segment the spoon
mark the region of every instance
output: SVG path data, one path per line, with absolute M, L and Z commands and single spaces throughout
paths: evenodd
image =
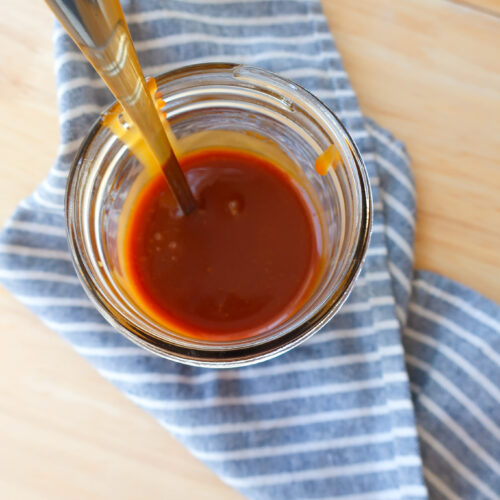
M 119 0 L 45 0 L 70 36 L 104 81 L 138 129 L 160 165 L 171 189 L 186 216 L 196 208 L 196 202 L 166 134 L 153 99 L 147 89 L 146 84 Z

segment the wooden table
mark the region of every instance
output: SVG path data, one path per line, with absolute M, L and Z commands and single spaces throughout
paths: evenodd
M 418 193 L 418 212 L 416 266 L 437 271 L 472 287 L 496 301 L 500 301 L 500 59 L 500 0 L 357 0 L 324 0 L 324 7 L 364 112 L 405 140 L 412 158 Z M 242 497 L 223 483 L 191 456 L 153 420 L 128 401 L 12 297 L 1 288 L 0 345 L 0 498 L 10 499 L 164 499 L 236 499 Z M 51 47 L 51 15 L 41 0 L 1 0 L 0 47 L 2 66 L 0 85 L 1 152 L 0 224 L 6 219 L 20 199 L 29 194 L 43 178 L 57 153 L 58 133 Z

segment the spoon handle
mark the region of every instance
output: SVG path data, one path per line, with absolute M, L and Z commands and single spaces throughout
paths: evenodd
M 195 209 L 196 203 L 183 172 L 180 167 L 162 124 L 154 102 L 147 89 L 146 84 L 119 0 L 46 0 L 48 5 L 85 56 L 105 82 L 130 118 L 138 128 L 158 162 L 162 167 L 167 180 L 183 211 L 186 215 Z

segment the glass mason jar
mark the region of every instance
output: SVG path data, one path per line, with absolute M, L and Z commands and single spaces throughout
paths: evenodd
M 313 289 L 299 309 L 281 323 L 253 337 L 228 341 L 213 341 L 188 337 L 159 324 L 136 304 L 128 292 L 122 259 L 123 229 L 132 198 L 146 178 L 144 168 L 121 141 L 103 123 L 105 117 L 122 109 L 115 102 L 94 125 L 77 154 L 69 174 L 65 205 L 68 240 L 77 273 L 87 293 L 105 319 L 119 332 L 140 346 L 163 357 L 191 365 L 211 367 L 230 367 L 246 365 L 274 357 L 296 346 L 311 336 L 329 321 L 347 298 L 361 269 L 369 241 L 372 217 L 371 195 L 367 173 L 355 144 L 338 118 L 317 99 L 298 85 L 267 71 L 249 66 L 211 63 L 186 67 L 156 77 L 171 128 L 176 137 L 178 156 L 205 147 L 235 147 L 258 153 L 287 171 L 312 201 L 322 230 L 322 265 Z M 319 175 L 314 168 L 317 157 L 333 144 L 341 157 L 337 168 L 329 168 L 326 175 Z

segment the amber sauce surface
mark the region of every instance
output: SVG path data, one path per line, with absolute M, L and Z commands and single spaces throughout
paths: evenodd
M 125 234 L 125 272 L 131 293 L 140 307 L 158 322 L 187 336 L 216 340 L 231 340 L 255 335 L 289 317 L 305 299 L 317 272 L 321 245 L 320 231 L 313 217 L 313 209 L 295 182 L 274 164 L 253 154 L 231 149 L 209 149 L 187 155 L 180 162 L 198 203 L 198 209 L 188 216 L 181 215 L 162 175 L 158 175 L 143 188 L 133 206 Z

